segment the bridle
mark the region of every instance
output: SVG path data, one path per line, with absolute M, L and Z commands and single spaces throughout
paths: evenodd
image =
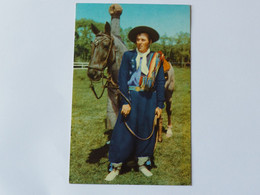
M 95 49 L 100 43 L 101 42 L 107 38 L 110 38 L 109 50 L 105 59 L 103 63 L 102 61 L 102 67 L 101 69 L 99 68 L 90 67 L 88 66 L 89 69 L 94 69 L 100 71 L 101 71 L 102 79 L 102 87 L 103 89 L 100 96 L 98 96 L 94 88 L 93 81 L 94 80 L 91 80 L 91 84 L 90 86 L 96 98 L 99 99 L 102 97 L 105 90 L 105 88 L 107 88 L 116 89 L 119 94 L 127 101 L 130 106 L 131 104 L 131 103 L 127 97 L 119 90 L 118 86 L 113 80 L 111 74 L 108 73 L 108 77 L 104 75 L 104 70 L 107 68 L 108 64 L 108 60 L 113 47 L 114 39 L 113 37 L 103 33 L 98 33 L 96 36 L 96 38 L 104 36 L 106 37 L 99 40 L 95 39 L 93 43 L 94 44 L 94 48 L 92 51 L 91 57 L 92 56 L 93 56 Z M 148 137 L 144 138 L 141 137 L 136 134 L 130 127 L 124 119 L 124 123 L 126 127 L 132 135 L 139 139 L 144 141 L 150 139 L 154 133 L 155 127 L 157 123 L 157 119 L 159 119 L 155 116 L 154 120 L 153 127 L 152 131 Z M 104 85 L 103 79 L 106 79 L 106 83 Z M 115 57 L 113 61 L 112 60 L 113 64 L 115 61 Z
M 109 48 L 107 55 L 105 59 L 101 64 L 102 68 L 98 68 L 90 67 L 88 66 L 89 69 L 94 69 L 100 71 L 104 71 L 106 67 L 107 69 L 108 64 L 108 60 L 111 53 L 114 41 L 114 40 L 113 36 L 110 36 L 101 32 L 96 35 L 96 39 L 93 42 L 94 48 L 91 55 L 93 56 L 93 54 L 97 46 L 103 41 L 107 38 L 109 38 L 110 39 Z M 97 38 L 100 38 L 98 37 L 102 37 L 102 38 L 98 40 Z M 116 60 L 111 61 L 113 62 Z M 91 64 L 91 61 L 90 62 Z
M 112 80 L 112 77 L 110 73 L 109 75 L 109 72 L 107 77 L 104 73 L 105 70 L 108 66 L 108 60 L 110 55 L 112 55 L 111 53 L 114 41 L 114 40 L 113 36 L 110 36 L 101 32 L 96 35 L 96 38 L 93 43 L 94 47 L 92 50 L 92 52 L 91 56 L 93 56 L 95 50 L 98 45 L 103 41 L 108 38 L 110 39 L 109 47 L 106 58 L 105 59 L 101 64 L 101 67 L 103 68 L 98 68 L 87 66 L 87 68 L 96 70 L 101 71 L 102 87 L 103 89 L 100 96 L 98 96 L 95 90 L 94 85 L 94 81 L 91 79 L 90 78 L 91 83 L 90 87 L 92 90 L 96 98 L 99 99 L 102 97 L 106 87 L 107 89 L 108 87 L 113 88 L 118 88 L 116 83 Z M 116 55 L 114 50 L 114 58 L 112 62 L 111 61 L 112 65 L 115 61 L 116 59 Z M 104 79 L 106 79 L 105 85 L 104 83 Z M 101 37 L 100 39 L 96 39 L 100 37 Z M 91 65 L 91 60 L 90 63 Z M 111 85 L 112 83 L 112 87 Z

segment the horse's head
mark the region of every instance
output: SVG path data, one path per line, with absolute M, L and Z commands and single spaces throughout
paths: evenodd
M 87 73 L 90 79 L 93 80 L 97 81 L 101 79 L 103 74 L 104 69 L 109 65 L 114 63 L 115 59 L 115 52 L 113 48 L 114 44 L 114 40 L 111 34 L 111 28 L 108 22 L 106 22 L 105 27 L 105 32 L 103 33 L 98 30 L 97 27 L 92 24 L 91 25 L 92 32 L 96 35 L 96 37 L 92 44 L 92 48 L 91 59 L 89 65 L 88 71 Z

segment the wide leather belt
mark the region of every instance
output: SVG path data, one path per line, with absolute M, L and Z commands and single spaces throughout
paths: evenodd
M 154 90 L 154 88 L 148 88 L 136 86 L 129 86 L 129 90 L 138 91 L 136 92 L 142 91 L 146 91 L 153 92 Z

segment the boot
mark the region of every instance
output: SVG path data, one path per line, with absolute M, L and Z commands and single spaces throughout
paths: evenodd
M 110 181 L 114 180 L 117 175 L 119 175 L 120 169 L 121 171 L 122 163 L 112 163 L 113 169 L 106 177 L 105 179 L 106 181 Z
M 138 157 L 138 161 L 139 171 L 140 171 L 147 177 L 149 177 L 153 175 L 146 167 L 144 164 L 148 159 L 148 157 Z

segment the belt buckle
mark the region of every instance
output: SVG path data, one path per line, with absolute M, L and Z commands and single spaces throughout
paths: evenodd
M 139 91 L 137 92 L 141 91 L 145 91 L 145 87 L 143 85 L 142 87 L 138 86 L 136 87 L 136 91 Z

